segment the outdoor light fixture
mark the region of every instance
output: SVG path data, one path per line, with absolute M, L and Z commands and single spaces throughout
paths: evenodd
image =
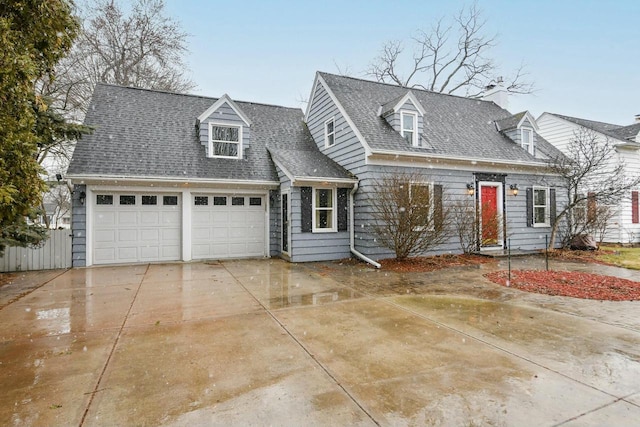
M 468 183 L 467 185 L 466 183 L 467 192 L 469 196 L 472 196 L 474 193 L 474 185 L 470 183 Z
M 79 201 L 81 205 L 84 205 L 85 203 L 86 197 L 86 193 L 83 191 L 81 191 L 79 195 Z
M 510 188 L 514 197 L 518 195 L 519 190 L 517 184 L 512 184 L 511 183 Z

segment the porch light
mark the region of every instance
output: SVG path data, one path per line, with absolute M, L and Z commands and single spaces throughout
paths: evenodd
M 86 197 L 86 193 L 83 191 L 81 191 L 79 195 L 79 201 L 81 205 L 84 205 L 85 203 Z
M 519 191 L 517 184 L 512 184 L 511 183 L 510 188 L 514 197 L 518 195 Z
M 467 192 L 469 196 L 473 196 L 474 192 L 474 185 L 470 183 L 468 183 L 467 185 L 466 183 Z

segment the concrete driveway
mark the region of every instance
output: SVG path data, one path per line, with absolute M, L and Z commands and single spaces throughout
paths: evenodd
M 291 264 L 278 260 L 246 260 L 225 262 L 90 268 L 35 276 L 46 284 L 0 309 L 0 425 L 170 425 L 337 425 L 568 426 L 637 425 L 640 418 L 640 302 L 602 302 L 529 294 L 488 283 L 481 274 L 500 265 L 450 269 L 437 273 L 397 274 L 337 263 Z M 540 259 L 516 260 L 514 267 L 540 267 Z M 613 267 L 605 272 L 640 280 L 637 274 Z M 557 268 L 590 269 L 579 264 L 553 265 Z M 18 280 L 29 282 L 27 273 Z

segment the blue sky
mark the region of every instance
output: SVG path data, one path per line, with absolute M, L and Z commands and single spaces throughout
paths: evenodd
M 347 70 L 353 77 L 363 77 L 372 59 L 376 57 L 383 42 L 392 39 L 406 40 L 418 29 L 427 29 L 438 19 L 456 12 L 468 1 L 388 1 L 366 0 L 318 1 L 166 0 L 168 13 L 179 20 L 186 31 L 190 34 L 188 64 L 191 69 L 190 76 L 198 86 L 193 93 L 217 97 L 227 92 L 233 99 L 297 107 L 309 94 L 316 70 L 336 73 Z M 506 75 L 524 63 L 537 89 L 534 94 L 511 97 L 509 109 L 513 112 L 529 110 L 537 117 L 545 111 L 620 124 L 631 124 L 635 115 L 640 113 L 640 0 L 603 1 L 513 1 L 479 0 L 478 5 L 487 21 L 486 32 L 498 34 L 498 45 L 492 49 L 492 56 Z

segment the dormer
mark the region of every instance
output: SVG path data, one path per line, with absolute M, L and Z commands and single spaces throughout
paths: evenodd
M 250 145 L 250 130 L 251 122 L 246 115 L 232 99 L 226 93 L 198 117 L 197 121 L 199 129 L 200 141 L 206 148 L 207 157 L 214 158 L 243 159 L 246 155 L 246 151 Z
M 532 155 L 536 156 L 536 147 L 538 127 L 534 117 L 527 111 L 519 113 L 494 122 L 497 130 L 505 135 Z
M 384 104 L 379 107 L 378 115 L 386 120 L 411 146 L 418 147 L 424 146 L 422 139 L 423 127 L 425 110 L 413 92 L 409 90 L 404 94 Z

